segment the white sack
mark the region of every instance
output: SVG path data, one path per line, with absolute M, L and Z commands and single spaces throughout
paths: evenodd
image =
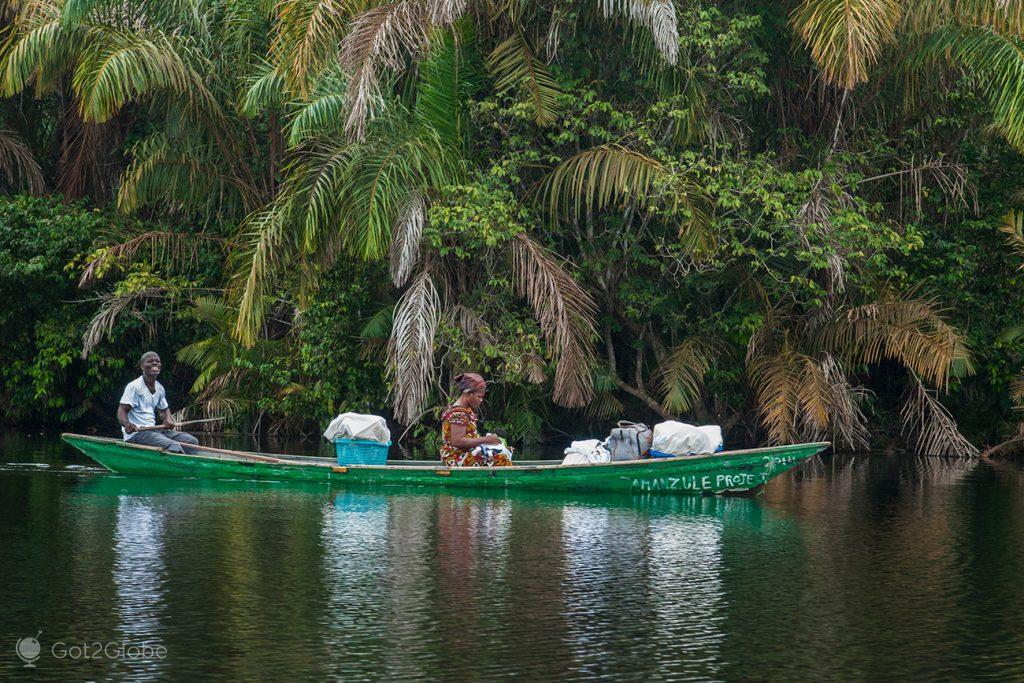
M 486 458 L 491 459 L 500 455 L 505 455 L 509 460 L 513 460 L 513 454 L 504 444 L 483 444 L 473 449 L 472 453 L 476 455 L 484 455 Z
M 718 425 L 696 426 L 674 421 L 667 421 L 655 425 L 653 439 L 652 450 L 672 455 L 710 454 L 722 449 L 723 443 L 721 429 Z
M 336 417 L 330 424 L 324 434 L 324 438 L 331 441 L 339 438 L 365 440 L 381 443 L 389 443 L 391 438 L 390 432 L 383 417 L 353 413 L 345 413 Z
M 596 439 L 573 441 L 570 446 L 564 450 L 565 456 L 562 462 L 563 465 L 567 465 L 590 464 L 610 461 L 611 455 L 602 442 Z

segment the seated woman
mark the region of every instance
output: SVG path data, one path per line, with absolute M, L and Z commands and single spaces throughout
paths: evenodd
M 513 464 L 506 454 L 488 455 L 484 449 L 474 451 L 478 446 L 489 445 L 501 445 L 501 439 L 494 435 L 478 436 L 476 411 L 483 402 L 486 392 L 486 381 L 477 373 L 466 373 L 456 376 L 455 381 L 462 394 L 442 415 L 442 435 L 441 458 L 444 465 L 451 467 L 474 466 L 508 466 Z

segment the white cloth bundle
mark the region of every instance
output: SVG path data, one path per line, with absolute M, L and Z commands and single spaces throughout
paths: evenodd
M 610 453 L 605 447 L 603 442 L 596 439 L 573 441 L 570 446 L 564 450 L 565 455 L 562 464 L 567 465 L 589 464 L 605 462 L 609 462 L 611 457 Z
M 379 416 L 353 413 L 344 413 L 333 419 L 324 434 L 324 438 L 331 441 L 339 438 L 365 440 L 381 443 L 390 443 L 391 435 L 384 418 Z
M 718 425 L 696 426 L 674 421 L 667 421 L 655 425 L 654 430 L 652 449 L 659 452 L 677 456 L 697 454 L 709 454 L 722 450 L 723 444 L 721 429 Z
M 473 449 L 472 453 L 476 455 L 483 455 L 489 461 L 495 457 L 501 455 L 505 455 L 510 461 L 513 457 L 513 454 L 504 443 L 500 444 L 483 444 Z

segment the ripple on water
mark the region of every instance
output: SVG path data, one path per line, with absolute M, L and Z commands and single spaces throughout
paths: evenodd
M 169 655 L 163 660 L 96 662 L 40 661 L 39 676 L 89 678 L 453 678 L 779 680 L 1024 677 L 1024 589 L 1019 578 L 1024 570 L 1024 480 L 1019 466 L 889 457 L 827 458 L 773 482 L 759 500 L 403 491 L 386 493 L 243 481 L 159 480 L 91 474 L 59 478 L 57 467 L 0 473 L 0 569 L 9 582 L 0 596 L 0 632 L 117 639 L 161 645 Z M 0 658 L 0 675 L 21 673 L 20 662 Z

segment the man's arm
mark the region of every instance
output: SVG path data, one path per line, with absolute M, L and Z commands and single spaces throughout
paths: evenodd
M 174 425 L 172 421 L 171 412 L 168 407 L 160 411 L 160 416 L 164 429 L 174 429 Z
M 136 426 L 128 420 L 128 414 L 132 406 L 122 403 L 119 406 L 117 414 L 118 421 L 125 430 L 126 433 L 131 434 L 136 432 L 137 430 Z

